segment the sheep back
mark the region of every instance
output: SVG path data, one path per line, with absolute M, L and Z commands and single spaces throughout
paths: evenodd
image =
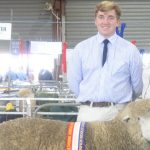
M 0 150 L 65 150 L 66 142 L 65 140 L 66 136 L 67 126 L 65 122 L 50 120 L 34 118 L 19 118 L 21 119 L 17 119 L 5 122 L 0 124 Z
M 124 124 L 121 121 L 117 120 L 112 120 L 114 121 L 103 122 L 99 122 L 87 123 L 87 128 L 88 130 L 86 132 L 85 142 L 86 150 L 142 150 L 132 139 Z

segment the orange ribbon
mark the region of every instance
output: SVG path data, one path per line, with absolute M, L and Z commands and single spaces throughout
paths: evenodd
M 72 122 L 68 122 L 67 132 L 66 143 L 66 150 L 72 150 L 72 142 L 73 134 L 74 124 L 76 123 Z

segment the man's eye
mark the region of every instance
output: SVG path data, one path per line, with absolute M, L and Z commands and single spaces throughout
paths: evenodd
M 104 20 L 105 19 L 110 20 L 114 20 L 116 18 L 113 16 L 106 17 L 102 16 L 97 16 L 98 19 Z
M 110 20 L 114 20 L 116 18 L 112 16 L 107 18 Z
M 104 16 L 98 16 L 98 19 L 104 19 Z

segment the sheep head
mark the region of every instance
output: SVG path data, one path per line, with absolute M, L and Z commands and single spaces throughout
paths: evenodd
M 34 94 L 31 89 L 25 88 L 21 89 L 20 89 L 18 93 L 18 96 L 21 97 L 33 97 Z
M 147 147 L 150 147 L 150 143 L 149 145 L 150 139 L 150 100 L 140 100 L 133 102 L 127 105 L 123 111 L 118 114 L 117 118 L 118 118 L 126 125 L 128 130 L 134 141 L 136 141 L 140 144 L 139 145 L 147 143 Z

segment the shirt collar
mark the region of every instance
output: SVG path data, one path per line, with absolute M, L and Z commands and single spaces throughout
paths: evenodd
M 115 43 L 116 39 L 117 41 L 118 35 L 116 33 L 115 34 L 108 38 L 109 42 L 110 40 L 110 43 L 114 44 L 112 43 Z M 100 35 L 99 31 L 97 34 L 97 38 L 100 43 L 101 43 L 106 39 L 101 35 Z

